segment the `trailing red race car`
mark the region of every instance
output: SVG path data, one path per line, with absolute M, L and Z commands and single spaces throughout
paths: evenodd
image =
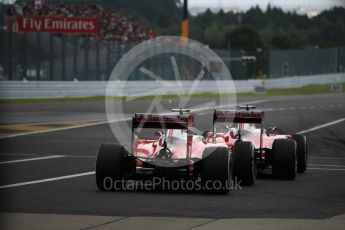
M 230 187 L 231 173 L 230 151 L 226 142 L 206 142 L 202 135 L 193 135 L 191 129 L 194 125 L 194 116 L 190 114 L 189 110 L 174 110 L 175 114 L 164 115 L 154 114 L 135 114 L 132 119 L 132 143 L 131 152 L 119 144 L 103 144 L 98 152 L 96 166 L 96 179 L 97 185 L 102 191 L 109 187 L 109 183 L 121 183 L 125 180 L 138 180 L 155 177 L 174 178 L 184 178 L 195 181 L 200 181 L 202 186 L 203 190 L 213 191 L 221 193 L 227 193 Z M 206 186 L 207 182 L 216 182 L 221 185 L 216 187 Z
M 305 172 L 307 168 L 307 141 L 305 136 L 300 134 L 276 134 L 277 128 L 263 129 L 264 112 L 258 111 L 253 111 L 255 106 L 241 106 L 242 110 L 237 111 L 215 110 L 213 117 L 213 131 L 206 133 L 205 137 L 207 142 L 226 143 L 231 150 L 232 167 L 233 171 L 232 176 L 242 181 L 243 184 L 248 185 L 253 184 L 257 174 L 258 170 L 272 169 L 273 178 L 282 179 L 295 179 L 296 172 L 301 173 Z M 254 127 L 256 124 L 260 126 L 259 128 Z

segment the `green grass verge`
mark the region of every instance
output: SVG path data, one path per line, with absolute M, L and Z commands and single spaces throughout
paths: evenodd
M 297 95 L 301 95 L 320 94 L 331 93 L 331 84 L 319 85 L 315 84 L 296 88 L 286 89 L 271 89 L 267 90 L 266 94 L 248 93 L 238 93 L 236 97 L 255 96 L 280 96 Z M 105 100 L 105 96 L 93 96 L 95 97 L 61 98 L 50 98 L 28 99 L 0 99 L 0 104 L 15 103 L 29 103 L 52 102 L 72 102 L 95 101 Z M 175 99 L 183 97 L 202 98 L 217 97 L 220 95 L 216 93 L 198 93 L 190 95 L 162 95 L 161 98 L 164 99 Z M 125 97 L 113 97 L 113 99 L 118 100 L 148 100 L 153 99 L 157 95 L 149 95 L 147 96 L 143 96 L 137 97 L 133 96 Z M 345 83 L 341 83 L 342 87 L 342 91 L 338 93 L 345 93 Z M 235 94 L 222 94 L 222 96 L 232 96 Z

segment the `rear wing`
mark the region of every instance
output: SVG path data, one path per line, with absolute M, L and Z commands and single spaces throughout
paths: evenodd
M 260 111 L 233 111 L 219 110 L 215 110 L 213 116 L 213 123 L 218 122 L 224 122 L 243 123 L 262 124 L 264 117 L 264 112 Z
M 176 115 L 170 115 L 150 114 L 138 113 L 133 116 L 132 121 L 132 129 L 139 128 L 165 129 L 189 129 L 187 128 L 194 125 L 194 119 L 193 115 L 188 114 Z

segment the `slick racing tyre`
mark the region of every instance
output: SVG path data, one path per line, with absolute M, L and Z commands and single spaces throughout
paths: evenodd
M 297 156 L 297 171 L 298 173 L 302 173 L 306 171 L 307 167 L 307 141 L 305 136 L 300 134 L 293 134 L 292 137 L 296 142 L 297 144 L 297 148 L 296 152 Z
M 296 174 L 296 143 L 294 140 L 288 139 L 277 139 L 273 141 L 272 152 L 272 173 L 274 178 L 278 179 L 282 179 L 291 180 L 295 178 Z
M 101 190 L 112 190 L 116 187 L 121 187 L 120 183 L 122 183 L 124 168 L 125 166 L 124 161 L 126 153 L 125 149 L 122 145 L 118 144 L 102 144 L 99 150 L 97 155 L 96 166 L 96 181 L 97 187 Z
M 232 177 L 233 181 L 239 181 L 241 186 L 242 185 L 253 185 L 257 175 L 257 169 L 254 157 L 254 146 L 251 142 L 241 141 L 240 141 L 235 143 L 233 150 L 232 159 L 233 170 Z
M 201 174 L 202 184 L 205 191 L 214 193 L 225 194 L 229 192 L 231 175 L 230 161 L 229 150 L 225 147 L 209 147 L 204 150 L 203 154 L 203 158 L 201 164 Z

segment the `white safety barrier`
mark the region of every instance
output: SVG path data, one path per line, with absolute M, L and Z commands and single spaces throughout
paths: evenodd
M 261 85 L 267 89 L 273 89 L 294 88 L 314 84 L 322 84 L 341 83 L 345 82 L 345 73 L 340 73 L 336 74 L 328 74 L 308 76 L 302 76 L 285 78 L 261 80 L 216 81 L 200 81 L 196 83 L 195 81 L 185 81 L 181 82 L 175 81 L 115 81 L 110 84 L 112 96 L 132 96 L 139 95 L 180 94 L 192 92 L 193 93 L 226 93 L 245 92 L 254 92 L 254 88 Z M 100 81 L 37 81 L 0 81 L 0 98 L 52 98 L 75 97 L 104 96 L 108 82 Z M 235 90 L 228 87 L 234 83 Z

